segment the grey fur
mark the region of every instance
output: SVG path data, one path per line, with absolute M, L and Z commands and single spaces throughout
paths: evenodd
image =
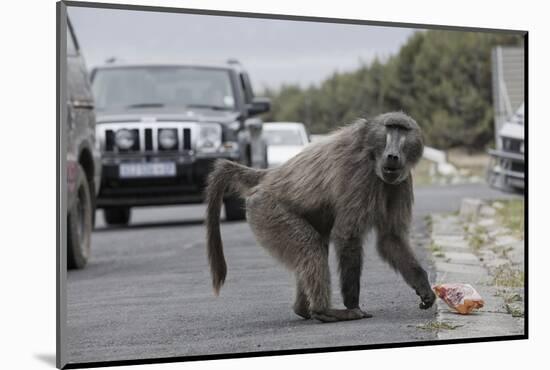
M 381 257 L 397 270 L 421 298 L 420 308 L 429 308 L 435 300 L 426 273 L 415 258 L 409 246 L 409 230 L 412 214 L 413 193 L 410 171 L 422 156 L 423 144 L 420 128 L 413 119 L 402 113 L 393 112 L 380 115 L 371 120 L 361 119 L 336 131 L 327 139 L 309 146 L 282 166 L 269 170 L 256 170 L 225 160 L 218 161 L 209 177 L 207 191 L 207 246 L 214 288 L 216 295 L 225 279 L 226 270 L 219 225 L 220 208 L 224 197 L 229 193 L 238 194 L 246 199 L 247 219 L 258 242 L 296 274 L 297 290 L 294 311 L 304 318 L 315 318 L 324 322 L 371 317 L 359 308 L 360 275 L 362 267 L 363 241 L 367 232 L 372 229 L 377 230 L 377 249 Z M 340 285 L 346 309 L 332 309 L 330 305 L 330 279 L 328 261 L 328 249 L 331 238 L 334 243 L 339 265 Z

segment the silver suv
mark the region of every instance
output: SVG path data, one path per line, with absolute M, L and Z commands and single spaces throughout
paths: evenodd
M 67 136 L 67 178 L 68 198 L 67 221 L 67 260 L 68 268 L 83 268 L 87 263 L 90 253 L 91 235 L 95 210 L 96 196 L 99 189 L 101 172 L 100 152 L 96 145 L 96 132 L 93 96 L 91 90 L 88 73 L 70 22 L 68 22 L 67 37 L 67 106 L 68 112 L 66 124 Z
M 202 202 L 206 178 L 215 159 L 224 158 L 255 167 L 266 167 L 266 147 L 261 135 L 262 121 L 255 116 L 270 109 L 269 100 L 254 97 L 248 75 L 238 62 L 232 60 L 226 64 L 217 65 L 195 64 L 112 64 L 97 68 L 92 73 L 92 87 L 96 102 L 97 122 L 97 135 L 102 153 L 103 175 L 97 205 L 104 210 L 106 224 L 125 225 L 130 221 L 131 207 L 141 206 L 196 203 Z M 237 198 L 226 198 L 225 203 L 226 220 L 244 219 L 245 215 L 242 201 Z

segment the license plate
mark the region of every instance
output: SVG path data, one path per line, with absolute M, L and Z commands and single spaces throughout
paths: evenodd
M 131 178 L 154 177 L 172 177 L 176 175 L 176 166 L 174 162 L 160 162 L 156 163 L 126 163 L 120 164 L 119 169 L 119 174 L 120 178 Z

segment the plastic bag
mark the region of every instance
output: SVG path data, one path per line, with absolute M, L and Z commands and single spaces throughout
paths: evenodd
M 484 307 L 484 302 L 482 298 L 479 294 L 470 284 L 455 283 L 453 284 L 443 284 L 435 285 L 433 288 L 437 296 L 443 300 L 451 308 L 461 314 L 468 314 L 474 310 Z

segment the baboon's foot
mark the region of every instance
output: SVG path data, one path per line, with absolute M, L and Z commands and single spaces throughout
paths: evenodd
M 300 303 L 296 302 L 293 307 L 293 311 L 299 316 L 305 319 L 310 319 L 311 317 L 311 315 L 308 306 Z
M 351 310 L 358 310 L 363 316 L 363 318 L 369 318 L 373 317 L 373 315 L 366 312 L 362 310 L 358 307 Z
M 328 309 L 322 312 L 312 312 L 312 318 L 318 320 L 322 322 L 333 322 L 342 321 L 355 320 L 372 317 L 372 315 L 368 314 L 357 307 L 353 309 Z

